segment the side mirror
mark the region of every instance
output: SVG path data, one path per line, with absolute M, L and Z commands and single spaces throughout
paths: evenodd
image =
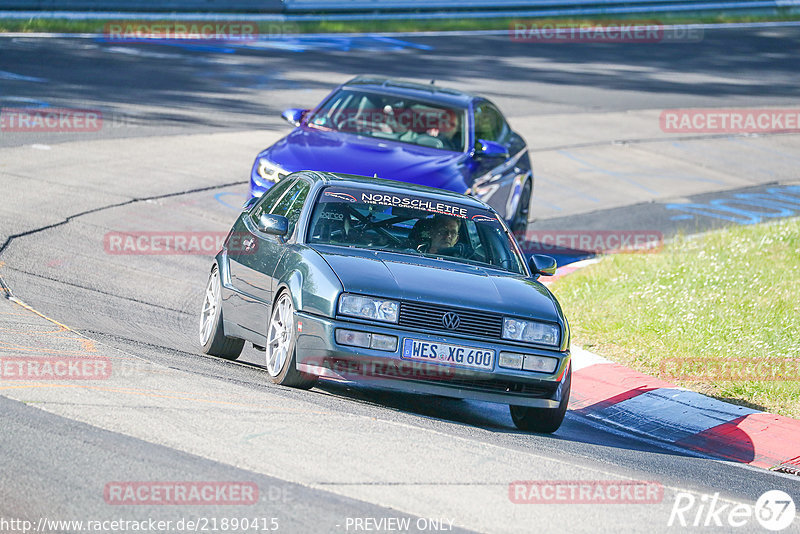
M 259 197 L 251 197 L 243 204 L 242 209 L 243 212 L 249 212 L 250 210 L 256 203 L 259 199 Z
M 529 260 L 529 268 L 535 275 L 537 274 L 546 276 L 550 276 L 554 275 L 557 269 L 557 262 L 553 257 L 539 254 L 533 254 Z
M 285 120 L 290 124 L 294 126 L 299 126 L 305 114 L 310 110 L 307 109 L 291 108 L 284 111 L 281 116 Z
M 509 158 L 509 152 L 505 146 L 496 142 L 480 139 L 476 141 L 475 150 L 475 154 L 479 156 L 491 158 Z
M 283 237 L 288 233 L 288 228 L 289 224 L 288 220 L 285 216 L 270 214 L 262 214 L 259 219 L 257 226 L 258 230 L 263 233 Z

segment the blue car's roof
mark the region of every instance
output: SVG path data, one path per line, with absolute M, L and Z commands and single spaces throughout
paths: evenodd
M 433 84 L 423 84 L 376 76 L 358 76 L 343 84 L 342 87 L 366 89 L 382 93 L 405 97 L 414 97 L 424 100 L 442 103 L 455 107 L 466 108 L 470 102 L 478 97 L 468 93 L 438 86 Z

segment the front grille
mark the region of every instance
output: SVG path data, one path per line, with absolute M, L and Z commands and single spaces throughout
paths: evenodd
M 465 335 L 500 339 L 502 335 L 503 319 L 500 315 L 479 311 L 456 308 L 438 305 L 404 301 L 400 303 L 399 325 L 404 327 L 461 334 Z M 449 312 L 453 312 L 459 316 L 460 324 L 454 329 L 445 328 L 443 321 L 444 315 Z

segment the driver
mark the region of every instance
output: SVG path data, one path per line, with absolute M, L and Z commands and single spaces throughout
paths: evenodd
M 458 243 L 460 231 L 460 223 L 458 219 L 451 216 L 437 214 L 433 217 L 433 221 L 430 233 L 430 244 L 424 244 L 417 248 L 421 252 L 433 254 L 443 254 L 453 256 L 462 256 L 464 252 L 463 245 Z
M 461 146 L 461 114 L 449 110 L 444 112 L 437 117 L 437 123 L 432 127 L 428 129 L 426 133 L 431 136 L 435 137 L 442 141 L 444 148 L 451 150 L 460 150 L 464 147 Z

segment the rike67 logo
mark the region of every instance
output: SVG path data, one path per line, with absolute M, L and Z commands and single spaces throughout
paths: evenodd
M 788 528 L 794 521 L 796 513 L 795 504 L 791 496 L 781 490 L 770 490 L 761 495 L 754 506 L 742 503 L 724 502 L 719 497 L 719 493 L 697 497 L 690 493 L 681 492 L 677 494 L 667 525 L 682 527 L 721 527 L 727 531 L 733 528 L 749 526 L 753 529 L 753 520 L 769 531 L 781 531 Z

